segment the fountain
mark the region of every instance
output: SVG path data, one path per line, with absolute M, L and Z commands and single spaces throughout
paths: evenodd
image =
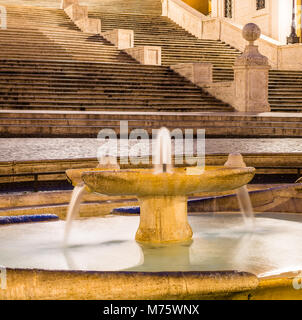
M 208 191 L 221 191 L 233 189 L 237 189 L 247 184 L 254 176 L 255 169 L 253 168 L 231 166 L 231 159 L 225 167 L 210 167 L 200 170 L 193 170 L 189 167 L 179 168 L 172 168 L 171 147 L 171 139 L 169 131 L 164 127 L 158 132 L 156 147 L 155 169 L 112 170 L 105 170 L 101 168 L 82 172 L 79 178 L 79 170 L 68 170 L 66 173 L 75 186 L 83 182 L 87 191 L 112 196 L 118 196 L 125 195 L 137 197 L 140 205 L 140 223 L 135 238 L 138 242 L 147 243 L 165 243 L 190 241 L 192 238 L 192 230 L 188 222 L 187 215 L 187 201 L 188 195 L 195 193 Z M 71 204 L 77 203 L 77 200 L 73 200 Z M 78 211 L 76 207 L 71 210 Z M 73 212 L 68 215 L 73 217 Z
M 302 256 L 295 254 L 302 251 L 301 238 L 302 228 L 296 217 L 288 214 L 285 220 L 269 216 L 255 218 L 246 185 L 254 177 L 255 169 L 246 166 L 240 154 L 231 154 L 224 166 L 216 167 L 172 167 L 171 135 L 164 129 L 159 132 L 154 160 L 154 168 L 136 168 L 120 169 L 116 162 L 107 165 L 102 162 L 96 169 L 69 169 L 66 174 L 75 187 L 71 199 L 66 221 L 59 221 L 1 226 L 0 239 L 2 246 L 0 253 L 0 264 L 7 266 L 8 291 L 0 291 L 0 299 L 22 298 L 57 299 L 189 299 L 220 298 L 231 299 L 257 297 L 279 297 L 280 291 L 287 297 L 301 297 L 300 290 L 293 291 L 292 283 L 299 285 L 299 271 L 302 266 Z M 137 197 L 140 207 L 140 215 L 114 215 L 98 216 L 98 212 L 88 219 L 77 219 L 82 196 L 90 192 L 110 196 Z M 234 190 L 237 196 L 242 215 L 233 212 L 212 214 L 207 211 L 188 211 L 188 197 L 199 192 Z M 217 199 L 220 210 L 223 199 Z M 200 199 L 196 203 L 192 205 L 199 209 Z M 216 199 L 207 198 L 209 202 L 216 203 Z M 228 211 L 229 202 L 223 208 Z M 64 246 L 60 235 L 64 235 Z

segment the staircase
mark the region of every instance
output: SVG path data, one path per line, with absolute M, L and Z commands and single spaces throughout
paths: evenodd
M 153 15 L 161 15 L 162 11 L 161 0 L 80 0 L 79 4 L 89 6 L 89 11 L 94 11 L 114 13 L 138 14 Z
M 184 110 L 191 111 L 232 111 L 230 107 L 210 96 L 188 81 L 176 74 L 167 67 L 144 66 L 132 64 L 93 63 L 72 61 L 30 60 L 0 60 L 0 101 L 2 109 L 35 110 L 72 110 L 85 111 L 89 110 L 150 111 L 161 111 L 165 110 L 176 111 Z
M 214 81 L 225 81 L 233 79 L 232 64 L 240 52 L 219 41 L 199 40 L 165 17 L 158 15 L 158 4 L 151 6 L 151 0 L 146 0 L 140 8 L 141 0 L 114 0 L 114 10 L 121 12 L 123 7 L 123 14 L 110 13 L 109 0 L 98 1 L 94 0 L 80 1 L 81 5 L 87 2 L 93 10 L 90 17 L 101 18 L 103 31 L 119 28 L 134 28 L 136 45 L 161 45 L 163 52 L 163 67 L 143 66 L 124 53 L 118 50 L 99 35 L 95 36 L 81 32 L 59 7 L 60 1 L 54 0 L 41 1 L 31 0 L 26 2 L 27 6 L 8 5 L 8 30 L 0 30 L 0 129 L 0 137 L 95 137 L 99 130 L 105 127 L 118 128 L 120 120 L 129 120 L 129 128 L 144 128 L 148 131 L 161 126 L 172 128 L 205 128 L 208 137 L 302 137 L 301 117 L 290 115 L 286 117 L 267 115 L 262 117 L 236 114 L 231 107 L 219 101 L 171 70 L 168 66 L 177 63 L 202 61 L 214 63 Z M 270 101 L 274 111 L 302 111 L 302 95 L 301 90 L 302 72 L 288 72 L 272 70 L 270 74 Z M 50 8 L 28 6 L 36 3 L 42 5 L 49 4 Z M 22 0 L 11 0 L 18 4 Z M 135 14 L 127 14 L 133 9 Z
M 147 66 L 140 65 L 124 52 L 118 50 L 99 35 L 92 36 L 79 31 L 62 10 L 49 8 L 8 6 L 8 30 L 0 30 L 0 44 L 2 49 L 0 53 L 0 101 L 2 109 L 39 110 L 107 110 L 124 111 L 128 110 L 151 111 L 171 110 L 176 111 L 182 110 L 195 111 L 232 111 L 231 107 L 212 97 L 167 67 Z
M 1 48 L 0 55 L 0 59 L 24 59 L 39 60 L 43 59 L 52 60 L 70 60 L 91 61 L 115 63 L 135 63 L 135 61 L 126 54 L 118 50 L 104 39 L 101 36 L 82 33 L 67 16 L 63 10 L 49 8 L 10 6 L 6 6 L 7 10 L 7 17 L 8 25 L 6 30 L 0 30 L 0 42 Z
M 285 138 L 302 137 L 302 117 L 298 115 L 284 118 L 284 116 L 276 114 L 267 114 L 262 116 L 244 115 L 239 115 L 235 113 L 229 113 L 181 112 L 140 112 L 88 111 L 84 112 L 68 111 L 42 111 L 0 110 L 0 137 L 41 137 L 62 138 L 66 137 L 75 138 L 96 138 L 99 131 L 105 128 L 114 129 L 117 134 L 119 134 L 120 120 L 128 121 L 129 131 L 136 128 L 145 129 L 151 137 L 152 130 L 165 126 L 170 129 L 192 129 L 196 135 L 196 129 L 206 129 L 206 138 L 255 138 Z
M 239 51 L 220 41 L 210 40 L 201 40 L 187 32 L 168 18 L 156 15 L 122 14 L 92 11 L 89 16 L 102 19 L 102 30 L 105 31 L 117 28 L 134 29 L 135 39 L 135 45 L 157 45 L 162 47 L 162 64 L 168 66 L 179 63 L 200 62 L 209 62 L 213 64 L 213 80 L 216 82 L 233 80 L 233 71 L 232 67 L 237 56 L 241 54 Z M 302 112 L 302 71 L 289 71 L 271 70 L 269 76 L 269 101 L 272 111 L 281 112 Z
M 280 112 L 302 112 L 302 71 L 296 71 L 270 70 L 269 75 L 269 102 L 271 107 L 271 111 Z M 233 69 L 225 69 L 223 70 L 214 70 L 214 81 L 218 82 L 221 81 L 232 81 L 234 77 L 233 76 Z
M 88 15 L 93 18 L 99 18 L 102 22 L 102 31 L 107 31 L 118 28 L 125 29 L 130 29 L 134 30 L 135 45 L 153 45 L 162 47 L 162 64 L 168 66 L 179 63 L 196 62 L 211 62 L 214 66 L 214 75 L 219 75 L 221 71 L 231 69 L 235 59 L 241 52 L 219 41 L 211 40 L 200 40 L 183 29 L 168 18 L 157 15 L 120 14 L 108 13 L 104 12 L 100 13 L 90 10 Z

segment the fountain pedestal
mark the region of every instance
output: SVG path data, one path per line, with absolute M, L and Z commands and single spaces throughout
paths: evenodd
M 140 224 L 135 238 L 138 242 L 149 243 L 158 243 L 181 242 L 190 240 L 193 234 L 187 218 L 187 196 L 146 196 L 144 197 L 139 197 L 140 209 Z

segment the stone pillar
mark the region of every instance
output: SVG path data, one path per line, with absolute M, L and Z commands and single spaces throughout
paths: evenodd
M 233 69 L 234 69 L 234 101 L 233 105 L 236 110 L 242 112 L 270 112 L 270 106 L 268 100 L 268 90 L 269 72 L 270 66 L 268 62 L 268 58 L 260 54 L 258 50 L 258 46 L 254 45 L 254 41 L 260 38 L 261 32 L 260 28 L 256 25 L 252 23 L 246 24 L 243 29 L 243 36 L 245 40 L 249 41 L 249 43 L 246 47 L 244 53 L 236 59 Z

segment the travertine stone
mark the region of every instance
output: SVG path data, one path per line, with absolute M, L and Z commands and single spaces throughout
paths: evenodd
M 273 68 L 281 70 L 302 70 L 302 62 L 301 58 L 302 52 L 302 45 L 301 43 L 289 45 L 283 45 L 282 43 L 271 38 L 262 36 L 257 42 L 259 46 L 259 51 L 268 58 L 270 64 Z M 228 20 L 219 18 L 204 18 L 202 21 L 202 39 L 220 40 L 242 51 L 245 49 L 246 42 L 242 37 L 243 26 Z
M 166 16 L 182 27 L 186 30 L 200 39 L 202 38 L 202 20 L 205 16 L 198 11 L 193 8 L 180 0 L 162 0 L 162 16 Z
M 120 50 L 122 50 L 135 47 L 134 46 L 134 32 L 133 30 L 125 29 L 114 29 L 101 34 L 103 37 L 116 46 Z
M 282 70 L 302 70 L 302 58 L 301 60 L 302 52 L 302 42 L 297 44 L 286 45 L 278 47 L 278 68 Z
M 188 241 L 191 240 L 193 233 L 187 218 L 187 196 L 152 196 L 150 197 L 139 197 L 140 209 L 140 224 L 136 234 L 136 240 L 145 243 L 164 243 Z
M 70 19 L 74 21 L 75 22 L 79 20 L 86 19 L 88 18 L 88 7 L 86 6 L 81 6 L 77 4 L 72 4 L 66 8 L 65 9 L 66 14 L 70 17 Z
M 75 21 L 75 24 L 80 28 L 82 32 L 94 34 L 100 34 L 101 32 L 101 21 L 100 19 L 88 18 L 85 18 Z
M 234 102 L 234 81 L 224 81 L 226 82 L 222 82 L 210 83 L 202 86 L 204 90 L 216 98 L 232 106 L 233 106 Z
M 270 68 L 269 66 L 244 66 L 235 65 L 234 68 L 235 88 L 234 97 L 234 102 L 233 106 L 237 111 L 246 112 L 257 112 L 257 113 L 270 111 L 270 106 L 268 100 L 268 72 Z
M 166 172 L 155 174 L 153 169 L 139 169 L 131 171 L 127 170 L 110 170 L 110 171 L 98 169 L 83 172 L 81 176 L 87 191 L 101 194 L 112 195 L 134 195 L 139 199 L 141 211 L 140 212 L 140 224 L 136 236 L 137 241 L 145 243 L 159 243 L 182 242 L 191 240 L 192 236 L 192 231 L 188 223 L 187 216 L 187 196 L 202 191 L 224 191 L 240 187 L 247 184 L 253 177 L 255 172 L 255 168 L 230 168 L 225 167 L 212 169 L 207 168 L 203 171 L 195 171 L 195 175 L 187 168 L 174 168 L 172 173 Z M 73 182 L 77 183 L 73 177 L 77 176 L 78 170 L 68 170 L 66 173 Z
M 170 67 L 176 72 L 192 82 L 193 83 L 199 86 L 204 86 L 202 85 L 210 84 L 213 82 L 212 75 L 212 71 L 213 67 L 211 63 L 182 63 Z
M 228 297 L 231 293 L 238 293 L 258 288 L 259 280 L 255 275 L 246 272 L 226 271 L 222 272 L 218 271 L 212 272 L 99 272 L 67 271 L 55 271 L 20 269 L 7 269 L 7 290 L 0 290 L 0 299 L 51 299 L 55 300 L 62 299 L 81 299 L 114 300 L 126 299 L 131 300 L 144 299 L 190 299 L 213 298 L 217 296 L 224 296 Z
M 246 47 L 244 53 L 236 59 L 234 66 L 234 101 L 233 105 L 236 110 L 243 112 L 270 112 L 270 106 L 268 100 L 268 91 L 269 71 L 270 67 L 268 63 L 268 58 L 259 53 L 258 46 L 254 46 L 254 41 L 260 37 L 261 31 L 257 25 L 250 23 L 243 28 L 243 37 L 250 43 Z
M 268 187 L 260 191 L 261 190 L 250 191 L 249 193 L 254 210 L 256 214 L 261 212 L 276 213 L 302 213 L 302 184 L 291 184 L 289 185 L 274 187 Z M 233 211 L 238 212 L 240 209 L 236 194 L 231 195 L 214 197 L 208 197 L 201 201 L 188 203 L 188 212 L 220 212 Z
M 202 21 L 202 39 L 208 39 L 217 40 L 221 40 L 221 34 L 220 32 L 221 26 L 222 21 L 218 18 L 207 18 Z
M 243 38 L 247 41 L 251 42 L 249 43 L 252 44 L 253 44 L 253 42 L 260 38 L 261 34 L 261 30 L 260 29 L 256 24 L 252 23 L 249 23 L 245 25 L 242 31 Z
M 258 48 L 253 42 L 260 38 L 261 32 L 258 26 L 250 23 L 243 28 L 242 34 L 246 41 L 249 41 L 249 45 L 247 45 L 244 52 L 241 56 L 237 57 L 233 67 L 234 71 L 234 82 L 209 83 L 204 85 L 204 89 L 212 95 L 226 103 L 232 105 L 237 111 L 244 112 L 250 112 L 257 113 L 270 111 L 270 106 L 268 100 L 268 92 L 269 72 L 270 66 L 268 60 L 268 58 L 259 53 Z
M 161 47 L 157 46 L 137 46 L 137 47 L 126 49 L 125 52 L 127 53 L 140 63 L 144 65 L 161 65 Z
M 63 10 L 70 6 L 70 5 L 74 4 L 78 5 L 78 3 L 79 5 L 78 0 L 62 0 L 61 5 L 61 9 L 63 9 Z

